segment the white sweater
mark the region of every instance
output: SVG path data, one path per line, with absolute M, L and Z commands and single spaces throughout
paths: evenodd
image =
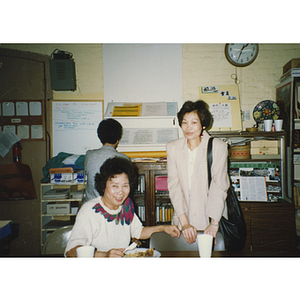
M 99 203 L 109 215 L 116 215 L 121 211 L 122 207 L 121 205 L 117 210 L 111 210 L 104 205 L 100 196 L 83 204 L 78 213 L 76 219 L 70 238 L 65 249 L 65 253 L 71 249 L 78 245 L 92 245 L 99 251 L 109 251 L 110 249 L 123 248 L 128 246 L 132 237 L 139 239 L 143 226 L 136 214 L 135 213 L 133 219 L 129 225 L 125 223 L 112 221 L 110 222 L 105 218 L 102 212 L 97 212 L 93 207 Z

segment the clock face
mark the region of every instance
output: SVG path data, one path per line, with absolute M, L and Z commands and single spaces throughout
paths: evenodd
M 233 65 L 239 67 L 244 67 L 249 65 L 254 62 L 258 54 L 259 47 L 258 44 L 250 43 L 241 43 L 243 44 L 235 43 L 225 44 L 225 55 L 228 61 Z

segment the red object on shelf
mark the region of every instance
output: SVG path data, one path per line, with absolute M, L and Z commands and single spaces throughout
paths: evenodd
M 156 176 L 155 179 L 155 187 L 156 191 L 167 191 L 168 189 L 167 176 Z
M 13 150 L 13 162 L 18 163 L 22 163 L 21 158 L 21 146 L 19 142 L 15 144 L 14 143 Z

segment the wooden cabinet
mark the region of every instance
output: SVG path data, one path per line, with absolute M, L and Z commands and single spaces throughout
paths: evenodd
M 139 216 L 142 220 L 146 226 L 152 226 L 156 225 L 160 223 L 170 223 L 172 212 L 170 213 L 168 218 L 165 218 L 160 222 L 158 214 L 160 207 L 163 207 L 163 214 L 167 213 L 166 209 L 172 209 L 168 193 L 163 194 L 157 193 L 156 188 L 155 180 L 156 176 L 167 176 L 167 162 L 136 162 L 135 164 L 138 169 L 139 175 L 142 179 L 144 185 L 142 193 L 135 194 L 135 204 L 145 207 L 145 216 L 143 217 Z
M 247 227 L 247 238 L 244 250 L 257 251 L 289 251 L 296 250 L 296 236 L 294 216 L 294 206 L 290 203 L 281 203 L 269 202 L 271 203 L 240 202 L 246 223 Z

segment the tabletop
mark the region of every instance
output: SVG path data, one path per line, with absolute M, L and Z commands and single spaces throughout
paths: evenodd
M 257 257 L 255 258 L 264 257 L 300 257 L 300 251 L 293 251 L 240 251 L 213 251 L 212 254 L 212 258 L 244 258 Z M 197 251 L 160 251 L 161 253 L 161 257 L 164 258 L 199 258 L 199 252 Z

